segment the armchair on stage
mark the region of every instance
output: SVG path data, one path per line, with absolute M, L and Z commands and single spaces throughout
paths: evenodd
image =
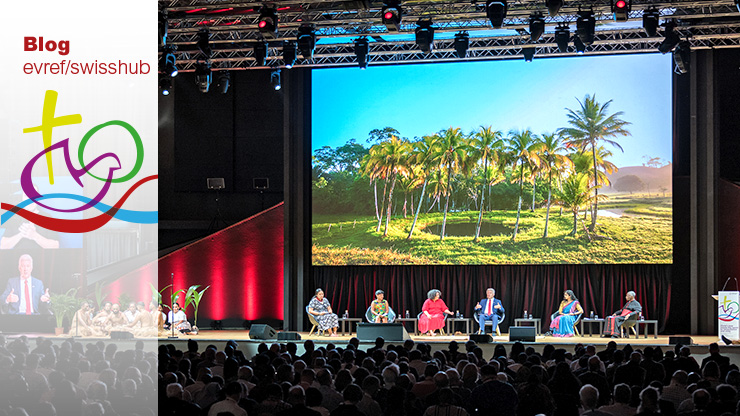
M 309 320 L 312 325 L 312 327 L 309 333 L 309 336 L 311 336 L 315 329 L 317 334 L 317 335 L 321 335 L 321 333 L 325 331 L 318 329 L 318 323 L 315 317 L 315 316 L 310 313 L 309 312 L 309 306 L 305 306 L 305 310 L 308 316 Z
M 393 323 L 395 320 L 397 316 L 395 312 L 389 306 L 388 311 L 388 323 Z M 366 311 L 365 317 L 368 323 L 375 323 L 372 319 L 371 311 L 371 307 L 369 307 Z
M 573 332 L 576 336 L 580 336 L 577 326 L 580 322 L 583 316 L 582 312 L 581 314 L 578 314 L 576 319 L 573 323 Z M 556 312 L 551 315 L 551 322 L 555 320 L 555 319 L 559 314 L 558 310 Z
M 640 316 L 640 312 L 631 312 L 625 319 L 620 326 L 621 337 L 625 338 L 629 338 L 630 336 L 629 330 L 631 329 L 637 338 L 638 336 L 635 327 L 637 324 Z
M 439 330 L 441 335 L 446 335 L 445 330 L 445 326 L 447 322 L 447 316 L 446 314 L 442 314 L 444 322 L 443 326 Z M 421 317 L 424 312 L 423 311 L 417 314 L 417 322 L 419 321 Z
M 494 327 L 491 332 L 495 332 L 497 336 L 501 336 L 500 325 L 505 319 L 506 316 L 504 311 L 499 314 L 499 319 L 498 324 L 494 331 Z M 474 319 L 476 325 L 479 322 L 478 318 L 482 310 L 483 309 L 475 309 L 474 312 Z M 492 322 L 488 321 L 487 321 L 483 324 L 487 327 L 492 326 Z

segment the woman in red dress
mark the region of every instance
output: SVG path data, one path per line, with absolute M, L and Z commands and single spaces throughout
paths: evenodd
M 434 331 L 443 328 L 445 322 L 444 318 L 444 314 L 454 315 L 448 308 L 444 301 L 440 299 L 441 295 L 440 291 L 436 289 L 433 289 L 428 292 L 428 299 L 424 302 L 421 315 L 418 322 L 419 329 L 422 334 L 427 334 L 431 336 L 435 335 Z

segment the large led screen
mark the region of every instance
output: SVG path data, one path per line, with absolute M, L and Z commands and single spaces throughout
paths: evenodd
M 314 265 L 501 264 L 672 263 L 672 99 L 670 55 L 643 54 L 519 60 L 411 65 L 372 66 L 364 71 L 357 68 L 316 69 L 312 75 L 312 254 Z

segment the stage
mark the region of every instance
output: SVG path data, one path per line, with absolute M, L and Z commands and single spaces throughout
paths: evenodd
M 294 342 L 298 345 L 299 352 L 303 353 L 303 341 L 312 340 L 317 347 L 329 344 L 344 345 L 356 334 L 347 334 L 334 337 L 313 335 L 309 336 L 307 332 L 298 332 L 302 340 L 294 341 L 271 339 L 250 339 L 248 330 L 204 330 L 196 335 L 176 334 L 177 339 L 159 338 L 159 344 L 173 344 L 180 350 L 187 351 L 187 341 L 190 339 L 198 341 L 200 350 L 211 344 L 222 350 L 228 340 L 235 340 L 248 358 L 256 354 L 258 344 L 263 342 L 268 344 Z M 533 346 L 539 353 L 548 343 L 572 352 L 576 344 L 594 345 L 598 351 L 605 349 L 608 342 L 613 341 L 620 345 L 630 344 L 635 349 L 643 348 L 647 346 L 661 346 L 664 352 L 675 347 L 669 343 L 669 336 L 661 335 L 655 338 L 650 334 L 646 339 L 642 333 L 638 339 L 634 337 L 614 339 L 595 336 L 579 336 L 567 338 L 558 338 L 550 336 L 537 336 L 535 342 L 523 342 L 528 346 Z M 457 334 L 444 336 L 430 336 L 410 335 L 411 340 L 431 344 L 433 351 L 445 349 L 451 340 L 463 344 L 469 340 L 469 335 Z M 708 344 L 719 341 L 716 336 L 693 335 L 674 335 L 678 336 L 690 336 L 692 340 L 691 349 L 693 356 L 699 361 L 708 355 Z M 502 332 L 502 335 L 493 337 L 493 343 L 483 343 L 477 344 L 483 349 L 484 357 L 488 358 L 492 356 L 495 345 L 500 344 L 505 345 L 508 351 L 513 343 L 509 341 L 509 335 Z M 732 362 L 740 364 L 740 346 L 726 346 L 720 342 L 721 353 L 730 357 Z M 373 341 L 365 341 L 360 343 L 362 348 L 367 348 L 373 345 Z M 399 344 L 403 341 L 387 341 L 386 344 Z

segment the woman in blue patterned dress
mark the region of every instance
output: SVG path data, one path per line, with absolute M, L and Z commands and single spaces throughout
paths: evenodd
M 324 291 L 320 288 L 316 290 L 315 295 L 311 300 L 309 304 L 309 313 L 314 316 L 318 324 L 319 330 L 330 332 L 330 336 L 337 336 L 337 331 L 339 323 L 337 315 L 333 313 L 332 309 L 328 300 L 324 296 Z
M 559 307 L 558 311 L 553 314 L 551 318 L 550 331 L 553 336 L 558 337 L 570 337 L 574 336 L 574 324 L 583 313 L 583 310 L 578 300 L 571 289 L 564 292 L 564 298 Z

